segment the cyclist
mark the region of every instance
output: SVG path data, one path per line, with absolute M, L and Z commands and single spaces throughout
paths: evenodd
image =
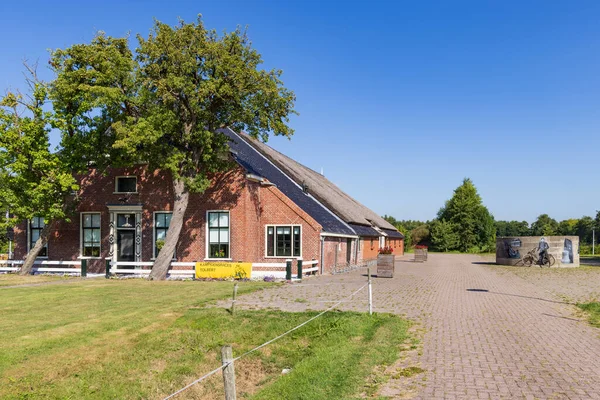
M 539 258 L 539 262 L 540 266 L 544 265 L 544 262 L 547 257 L 549 246 L 544 237 L 542 237 L 539 242 L 538 246 Z

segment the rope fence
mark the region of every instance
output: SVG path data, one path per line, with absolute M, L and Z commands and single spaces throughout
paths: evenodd
M 233 365 L 233 363 L 248 355 L 257 351 L 282 338 L 306 325 L 330 311 L 353 297 L 367 287 L 369 290 L 369 313 L 372 314 L 371 295 L 371 285 L 370 272 L 368 283 L 367 283 L 352 293 L 323 311 L 311 318 L 276 337 L 232 359 L 228 360 L 223 359 L 223 365 L 209 372 L 180 389 L 163 399 L 164 400 L 168 400 L 173 398 L 195 385 L 210 377 L 220 371 L 224 370 Z M 225 385 L 226 389 L 226 398 L 229 398 L 227 391 L 228 385 L 226 381 Z M 233 383 L 233 390 L 235 390 L 235 383 Z M 233 378 L 228 378 L 224 376 L 225 380 Z M 234 395 L 230 398 L 235 398 L 235 393 Z

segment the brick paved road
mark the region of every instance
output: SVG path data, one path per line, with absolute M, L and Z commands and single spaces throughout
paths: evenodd
M 425 330 L 422 353 L 416 361 L 426 372 L 426 378 L 415 393 L 420 399 L 600 399 L 600 329 L 591 327 L 576 314 L 576 308 L 561 298 L 557 283 L 548 289 L 550 278 L 544 277 L 546 285 L 536 285 L 537 280 L 528 280 L 526 274 L 482 264 L 479 256 L 431 254 L 427 263 L 419 264 L 407 261 L 412 257 L 407 255 L 396 263 L 396 276 L 392 279 L 375 279 L 374 292 L 375 311 L 397 313 L 417 321 Z M 366 282 L 363 269 L 349 274 L 309 279 L 302 283 L 256 293 L 240 298 L 240 306 L 252 308 L 272 307 L 292 311 L 325 308 Z M 363 311 L 367 308 L 366 291 L 338 308 Z M 393 379 L 382 391 L 383 395 L 405 399 L 410 393 L 398 388 Z M 600 270 L 584 274 L 588 288 L 590 279 L 600 281 Z M 577 291 L 577 283 L 571 279 L 568 288 L 570 295 Z M 539 272 L 531 270 L 534 277 Z

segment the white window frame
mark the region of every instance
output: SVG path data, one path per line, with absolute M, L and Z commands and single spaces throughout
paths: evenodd
M 209 261 L 232 261 L 232 227 L 231 210 L 207 210 L 205 216 L 206 220 L 205 227 L 205 256 L 204 260 Z M 209 213 L 228 213 L 229 217 L 228 219 L 229 223 L 229 257 L 225 258 L 212 258 L 207 256 L 210 255 L 209 225 Z
M 171 219 L 174 211 L 154 211 L 153 213 L 152 226 L 153 227 L 152 232 L 152 255 L 151 260 L 155 260 L 156 258 L 156 214 L 171 214 Z M 174 251 L 172 259 L 173 261 L 177 260 L 176 254 L 177 250 L 177 245 Z
M 79 259 L 102 259 L 102 213 L 99 211 L 91 211 L 87 212 L 80 212 L 80 222 L 79 226 L 80 230 L 80 252 Z M 83 256 L 84 242 L 84 237 L 83 216 L 86 214 L 100 214 L 100 252 L 98 257 L 88 256 Z
M 31 221 L 29 218 L 27 221 L 27 250 L 28 254 L 31 249 Z M 46 256 L 39 256 L 35 258 L 44 259 L 48 259 L 49 251 L 49 243 L 46 243 L 45 247 L 46 249 Z M 45 220 L 44 223 L 45 225 Z
M 112 194 L 136 194 L 139 192 L 138 189 L 138 180 L 136 175 L 123 175 L 119 176 L 115 176 L 114 185 L 114 193 Z M 118 191 L 118 180 L 121 178 L 135 178 L 136 190 L 135 192 L 122 192 Z
M 302 240 L 303 233 L 302 224 L 266 224 L 265 227 L 265 234 L 264 258 L 276 259 L 302 259 L 303 247 L 303 238 Z M 292 255 L 293 253 L 293 243 L 294 239 L 293 230 L 294 227 L 300 227 L 300 255 L 284 256 L 277 256 L 276 253 L 277 248 L 276 241 L 276 227 L 288 227 L 292 228 Z M 268 228 L 273 226 L 274 230 L 274 256 L 268 256 Z

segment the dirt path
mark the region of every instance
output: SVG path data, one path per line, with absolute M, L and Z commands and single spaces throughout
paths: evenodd
M 394 398 L 449 399 L 600 399 L 600 330 L 590 326 L 576 316 L 576 308 L 558 294 L 515 273 L 481 264 L 479 256 L 431 254 L 427 263 L 417 264 L 409 261 L 411 255 L 397 261 L 394 279 L 376 278 L 374 284 L 374 311 L 396 313 L 417 321 L 424 330 L 422 353 L 417 356 L 416 364 L 426 371 L 419 387 L 411 391 L 401 384 L 402 378 L 388 382 L 380 394 Z M 363 269 L 349 274 L 308 279 L 303 283 L 262 291 L 240 298 L 239 306 L 249 308 L 275 308 L 292 311 L 326 308 L 364 284 L 366 280 Z M 346 310 L 367 311 L 366 290 L 349 302 L 344 303 L 338 308 Z

